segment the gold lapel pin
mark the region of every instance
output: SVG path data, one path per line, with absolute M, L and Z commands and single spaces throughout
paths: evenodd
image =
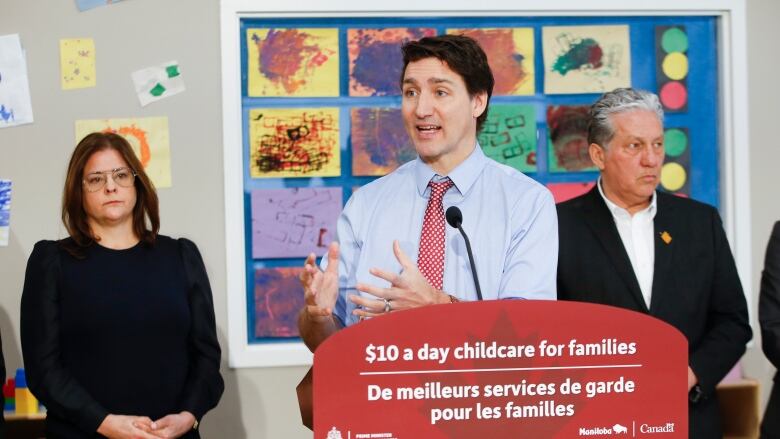
M 670 244 L 672 240 L 672 236 L 666 231 L 665 231 L 660 234 L 661 239 L 663 240 L 666 245 Z

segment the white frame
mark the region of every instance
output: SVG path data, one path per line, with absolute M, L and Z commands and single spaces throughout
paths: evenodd
M 731 244 L 748 303 L 752 303 L 751 223 L 750 204 L 746 13 L 744 0 L 655 0 L 650 8 L 645 2 L 628 2 L 624 0 L 605 0 L 590 2 L 579 0 L 488 0 L 480 3 L 469 0 L 451 0 L 444 2 L 429 0 L 396 0 L 392 2 L 366 2 L 362 0 L 342 0 L 334 4 L 311 0 L 300 0 L 290 3 L 261 0 L 221 0 L 221 35 L 223 103 L 223 135 L 225 194 L 225 224 L 228 313 L 228 347 L 230 367 L 287 366 L 311 364 L 312 356 L 302 342 L 248 344 L 244 239 L 242 137 L 239 19 L 255 17 L 279 17 L 420 16 L 485 16 L 502 15 L 535 16 L 706 15 L 719 17 L 720 134 L 722 148 L 720 156 L 721 210 L 727 235 Z

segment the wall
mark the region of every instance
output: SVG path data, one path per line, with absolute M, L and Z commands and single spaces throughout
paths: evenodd
M 36 240 L 65 237 L 59 218 L 59 205 L 66 164 L 74 145 L 73 120 L 110 117 L 168 116 L 170 124 L 173 188 L 160 190 L 162 233 L 195 239 L 202 251 L 212 283 L 220 340 L 226 348 L 227 312 L 226 308 L 224 232 L 219 31 L 219 7 L 218 0 L 127 0 L 112 6 L 79 13 L 73 0 L 0 0 L 0 34 L 19 33 L 27 53 L 35 124 L 0 130 L 0 177 L 14 180 L 10 246 L 0 249 L 0 327 L 8 370 L 22 366 L 18 331 L 20 298 L 26 260 Z M 780 90 L 775 84 L 774 72 L 779 68 L 773 45 L 780 37 L 780 30 L 775 24 L 780 15 L 780 4 L 774 0 L 750 0 L 748 4 L 751 119 L 751 145 L 743 145 L 751 153 L 752 221 L 754 274 L 743 282 L 753 282 L 756 293 L 766 243 L 773 222 L 780 217 L 780 202 L 773 190 L 780 151 L 775 145 L 774 122 Z M 286 368 L 230 370 L 223 361 L 226 390 L 219 407 L 205 417 L 202 427 L 205 438 L 306 438 L 312 435 L 300 425 L 293 388 L 306 368 Z M 62 92 L 59 84 L 58 39 L 89 36 L 95 39 L 97 56 L 97 88 Z M 130 73 L 134 70 L 174 59 L 179 60 L 187 92 L 141 109 L 134 94 Z M 746 357 L 746 372 L 770 386 L 774 370 L 760 352 L 759 335 Z

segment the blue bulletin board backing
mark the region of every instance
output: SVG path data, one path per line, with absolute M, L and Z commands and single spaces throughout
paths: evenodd
M 526 174 L 543 184 L 595 181 L 598 172 L 553 173 L 548 170 L 546 111 L 547 105 L 590 105 L 599 94 L 579 94 L 545 95 L 542 30 L 543 26 L 596 25 L 629 25 L 632 87 L 657 92 L 655 26 L 684 26 L 689 40 L 687 55 L 690 61 L 687 79 L 688 95 L 687 112 L 666 113 L 665 128 L 683 127 L 688 129 L 690 148 L 690 197 L 718 207 L 720 198 L 719 158 L 720 154 L 719 122 L 717 18 L 707 16 L 601 17 L 420 17 L 366 18 L 355 17 L 301 18 L 241 18 L 239 38 L 241 44 L 243 175 L 247 302 L 247 329 L 249 343 L 289 342 L 296 339 L 291 337 L 269 338 L 255 338 L 255 269 L 277 267 L 301 267 L 304 258 L 252 259 L 252 224 L 250 195 L 252 190 L 304 187 L 343 187 L 343 205 L 354 189 L 378 177 L 353 176 L 350 137 L 350 109 L 356 107 L 400 107 L 401 96 L 381 96 L 361 97 L 349 96 L 349 64 L 347 54 L 347 30 L 364 28 L 415 27 L 435 28 L 438 34 L 444 34 L 448 28 L 480 28 L 513 27 L 533 28 L 535 47 L 535 94 L 527 96 L 493 96 L 491 104 L 526 104 L 535 106 L 537 134 L 537 171 Z M 341 156 L 341 175 L 337 177 L 289 178 L 251 178 L 250 171 L 249 136 L 249 111 L 254 108 L 296 108 L 300 107 L 338 107 Z M 339 44 L 339 97 L 250 97 L 248 91 L 248 52 L 246 30 L 252 28 L 338 28 Z M 303 294 L 298 289 L 288 294 Z

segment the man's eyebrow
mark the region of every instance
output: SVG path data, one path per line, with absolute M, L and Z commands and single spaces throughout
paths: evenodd
M 435 78 L 429 78 L 427 82 L 435 84 L 444 83 L 451 84 L 455 83 L 452 80 L 444 78 L 439 78 L 433 77 Z M 418 81 L 414 78 L 406 78 L 401 82 L 404 84 L 410 84 L 414 85 L 418 84 Z

